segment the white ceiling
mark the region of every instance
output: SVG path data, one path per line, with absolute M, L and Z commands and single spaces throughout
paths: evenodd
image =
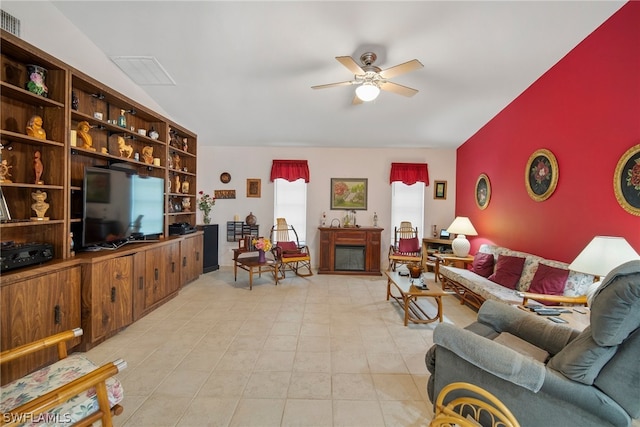
M 458 147 L 619 8 L 623 2 L 573 1 L 493 1 L 371 1 L 254 1 L 183 1 L 56 1 L 52 3 L 109 57 L 133 55 L 155 56 L 178 84 L 174 86 L 144 86 L 144 90 L 177 122 L 199 134 L 200 145 L 233 146 L 394 147 Z M 313 91 L 310 86 L 349 80 L 354 76 L 334 59 L 336 55 L 358 57 L 370 49 L 378 55 L 377 65 L 383 69 L 416 58 L 424 64 L 424 68 L 391 80 L 421 91 L 411 99 L 385 91 L 373 102 L 357 106 L 350 105 L 355 87 L 347 86 Z

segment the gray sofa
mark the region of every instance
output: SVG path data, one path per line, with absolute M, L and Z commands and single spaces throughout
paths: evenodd
M 625 263 L 608 274 L 592 298 L 590 324 L 582 333 L 552 322 L 506 304 L 490 300 L 481 305 L 476 322 L 463 329 L 442 322 L 434 330 L 434 346 L 427 352 L 426 363 L 430 374 L 427 389 L 432 403 L 444 386 L 453 382 L 467 382 L 480 386 L 496 396 L 511 410 L 522 426 L 630 426 L 633 418 L 640 418 L 640 260 Z M 499 342 L 502 335 L 511 335 L 547 353 L 548 357 L 538 360 Z
M 507 288 L 480 275 L 469 269 L 445 265 L 439 265 L 439 280 L 441 280 L 443 289 L 450 289 L 455 291 L 462 300 L 477 308 L 486 300 L 493 300 L 511 304 L 521 304 L 523 300 L 521 292 L 528 291 L 539 265 L 543 264 L 561 269 L 568 270 L 568 264 L 558 261 L 546 259 L 539 256 L 494 245 L 482 244 L 477 252 L 493 255 L 496 262 L 503 255 L 525 258 L 523 269 L 515 290 Z M 564 288 L 565 297 L 577 297 L 585 294 L 589 284 L 593 283 L 594 276 L 570 270 Z M 567 298 L 565 302 L 558 298 L 558 302 L 572 303 L 571 298 Z

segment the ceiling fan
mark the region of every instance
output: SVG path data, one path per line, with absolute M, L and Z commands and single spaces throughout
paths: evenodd
M 365 52 L 359 57 L 362 65 L 358 65 L 352 57 L 348 56 L 340 56 L 335 58 L 354 74 L 354 80 L 336 83 L 312 86 L 312 89 L 322 89 L 340 86 L 355 85 L 360 85 L 356 88 L 356 92 L 352 104 L 358 104 L 374 100 L 378 95 L 381 89 L 408 97 L 415 95 L 418 90 L 389 81 L 390 78 L 416 70 L 423 67 L 422 63 L 416 59 L 382 70 L 373 64 L 377 58 L 376 54 L 372 52 Z

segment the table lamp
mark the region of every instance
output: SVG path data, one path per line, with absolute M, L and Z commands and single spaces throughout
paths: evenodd
M 620 237 L 600 236 L 596 236 L 591 241 L 581 252 L 569 266 L 568 269 L 588 274 L 595 275 L 594 283 L 590 285 L 586 292 L 589 307 L 591 305 L 593 296 L 601 284 L 600 279 L 607 275 L 611 270 L 624 263 L 633 260 L 640 259 L 640 255 L 636 252 L 624 238 Z
M 467 235 L 474 236 L 478 234 L 468 217 L 456 217 L 452 224 L 447 228 L 447 232 L 456 234 L 456 238 L 452 242 L 452 248 L 454 255 L 461 257 L 465 257 L 469 254 L 470 248 L 470 243 L 466 238 Z

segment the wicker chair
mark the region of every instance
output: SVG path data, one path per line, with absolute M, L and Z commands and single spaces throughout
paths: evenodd
M 300 244 L 298 234 L 293 226 L 288 225 L 285 218 L 277 218 L 276 223 L 271 230 L 270 236 L 273 246 L 272 250 L 278 260 L 281 277 L 285 277 L 287 269 L 292 271 L 299 276 L 304 277 L 313 275 L 311 268 L 311 258 L 308 246 Z
M 410 221 L 402 221 L 400 227 L 395 227 L 394 232 L 394 243 L 390 246 L 388 260 L 389 258 L 389 270 L 394 271 L 398 265 L 414 263 L 422 264 L 422 252 L 420 242 L 418 238 L 418 229 L 413 227 Z

